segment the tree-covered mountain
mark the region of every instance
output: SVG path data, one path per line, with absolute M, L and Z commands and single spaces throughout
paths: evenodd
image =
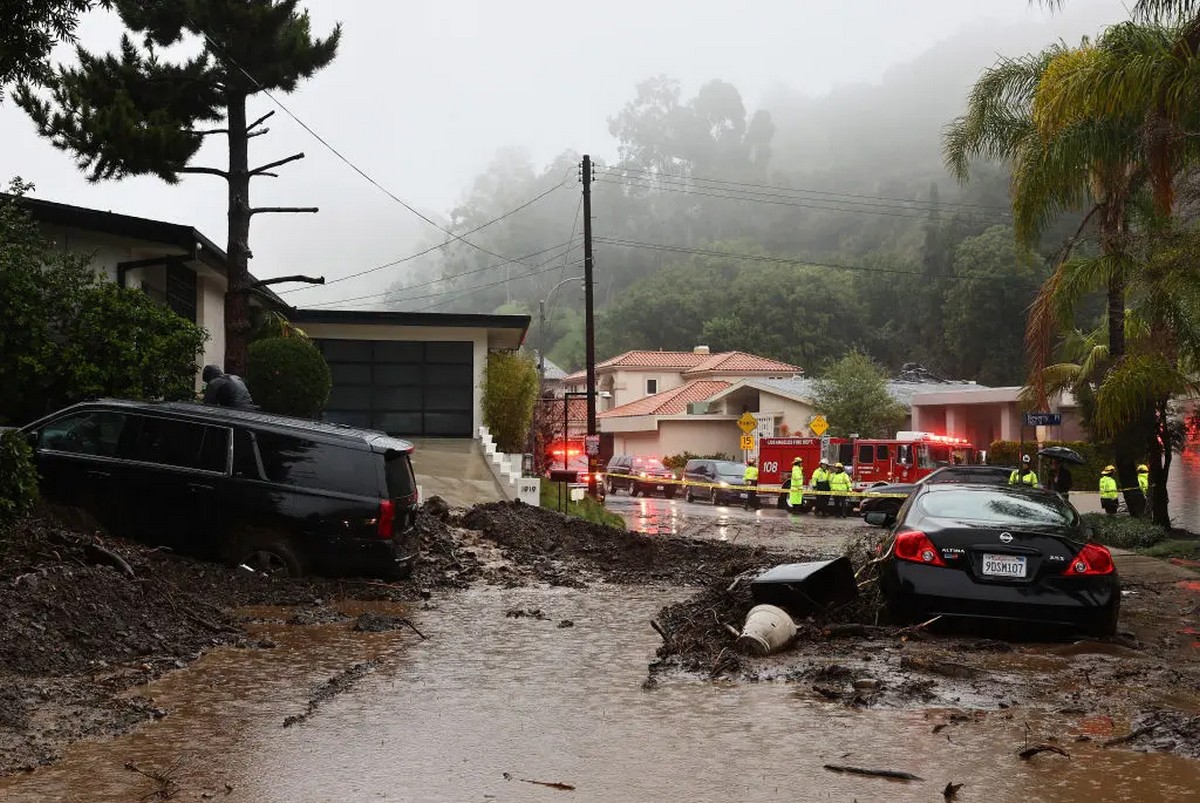
M 1003 32 L 981 29 L 940 45 L 908 65 L 895 68 L 877 85 L 842 88 L 816 100 L 777 88 L 751 109 L 737 88 L 716 78 L 690 93 L 668 76 L 653 76 L 637 86 L 631 100 L 607 117 L 617 156 L 597 162 L 593 198 L 600 358 L 631 348 L 689 349 L 701 342 L 715 349 L 742 349 L 798 363 L 811 371 L 857 346 L 891 368 L 914 359 L 941 373 L 992 383 L 1020 383 L 1025 374 L 1022 340 L 1026 311 L 1047 271 L 1044 259 L 1071 230 L 1072 220 L 1059 221 L 1044 237 L 1046 255 L 1017 253 L 1011 233 L 1006 170 L 981 164 L 968 184 L 960 185 L 942 166 L 942 130 L 962 109 L 966 93 L 982 69 L 994 62 L 999 40 L 1013 53 L 1046 39 L 1045 29 L 1032 25 Z M 424 256 L 383 301 L 388 308 L 448 311 L 517 311 L 535 314 L 532 343 L 545 343 L 550 358 L 572 369 L 583 363 L 582 294 L 571 278 L 581 275 L 582 258 L 578 153 L 566 152 L 541 169 L 518 151 L 502 150 L 451 215 L 451 228 L 471 242 L 455 241 Z M 537 324 L 538 301 L 553 293 L 544 334 Z

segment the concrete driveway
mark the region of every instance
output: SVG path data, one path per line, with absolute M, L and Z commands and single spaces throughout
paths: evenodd
M 443 498 L 450 506 L 465 507 L 480 503 L 502 501 L 506 498 L 487 465 L 480 446 L 475 440 L 462 438 L 408 438 L 414 445 L 413 463 L 417 481 L 421 488 L 423 500 L 435 495 Z

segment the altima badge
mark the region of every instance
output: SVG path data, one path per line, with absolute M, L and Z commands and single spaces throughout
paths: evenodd
M 1009 543 L 1013 540 L 1013 536 L 1009 532 L 1000 533 L 999 540 L 1004 543 Z

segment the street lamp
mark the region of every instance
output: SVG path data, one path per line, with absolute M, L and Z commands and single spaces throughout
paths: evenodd
M 550 289 L 545 298 L 539 301 L 539 355 L 538 368 L 540 385 L 544 383 L 546 336 L 546 305 L 551 299 L 554 293 L 563 285 L 573 281 L 582 281 L 584 277 L 572 277 L 560 281 Z

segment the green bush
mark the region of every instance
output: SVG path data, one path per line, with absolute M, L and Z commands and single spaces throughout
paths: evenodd
M 738 458 L 724 453 L 720 453 L 705 455 L 700 455 L 687 452 L 681 454 L 664 457 L 662 461 L 665 467 L 674 471 L 682 471 L 688 461 L 695 459 L 706 459 L 738 462 Z
M 22 436 L 15 430 L 0 431 L 0 526 L 6 525 L 32 508 L 38 497 L 37 474 L 33 459 L 33 452 Z
M 1166 540 L 1167 532 L 1163 527 L 1153 524 L 1147 519 L 1137 519 L 1125 516 L 1111 516 L 1101 513 L 1089 513 L 1083 515 L 1083 520 L 1092 530 L 1092 540 L 1098 543 L 1113 547 L 1128 549 L 1138 549 L 1148 547 Z
M 246 382 L 255 403 L 267 412 L 313 419 L 319 418 L 327 403 L 332 385 L 330 368 L 319 350 L 310 342 L 301 338 L 285 337 L 255 341 L 250 347 Z
M 539 390 L 539 380 L 535 362 L 530 358 L 510 351 L 496 351 L 488 355 L 485 379 L 482 390 L 482 415 L 484 424 L 490 432 L 499 451 L 506 453 L 524 453 Z
M 1073 491 L 1097 491 L 1101 469 L 1114 461 L 1111 445 L 1086 442 L 1044 441 L 1040 447 L 1063 446 L 1076 451 L 1085 461 L 1084 465 L 1068 464 L 1073 482 Z M 988 449 L 988 463 L 994 465 L 1017 466 L 1019 459 L 1019 451 L 1020 443 L 1016 441 L 994 441 Z M 1037 458 L 1038 444 L 1033 441 L 1025 441 L 1025 451 L 1034 458 L 1033 467 L 1037 470 Z M 1049 460 L 1043 459 L 1039 480 L 1044 480 L 1043 474 L 1049 473 Z
M 83 399 L 101 396 L 148 399 L 181 399 L 194 397 L 197 355 L 207 336 L 204 330 L 137 290 L 121 288 L 99 275 L 89 266 L 89 258 L 64 252 L 45 239 L 21 203 L 21 196 L 30 186 L 14 181 L 9 197 L 0 197 L 0 322 L 0 422 L 23 423 Z

